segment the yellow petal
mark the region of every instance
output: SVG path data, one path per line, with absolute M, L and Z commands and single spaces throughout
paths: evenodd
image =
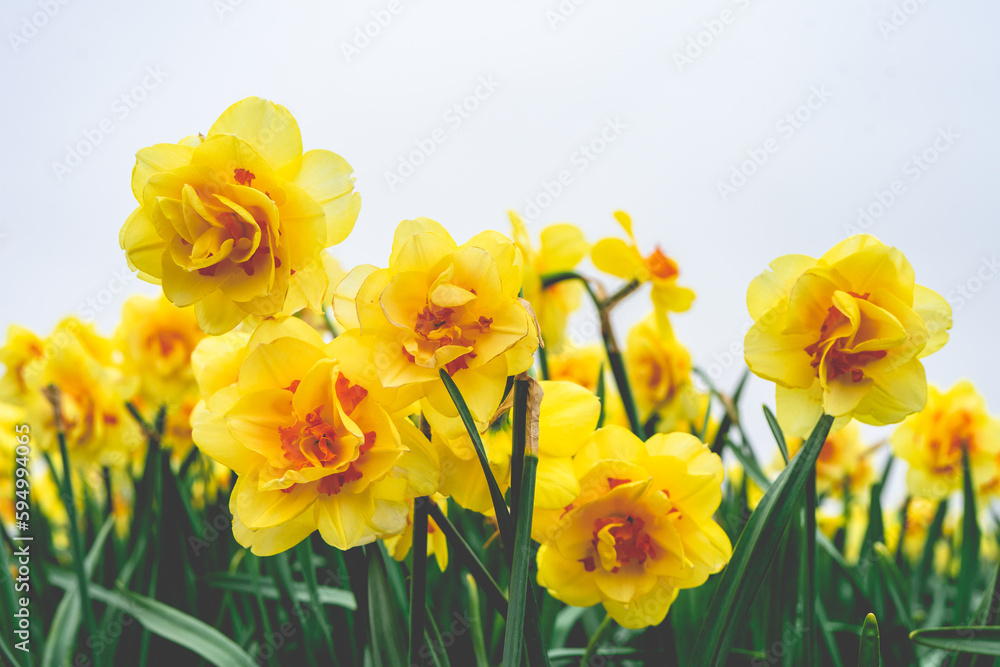
M 161 238 L 141 207 L 135 209 L 123 225 L 120 236 L 120 245 L 126 252 L 126 256 L 131 267 L 135 268 L 144 273 L 158 277 L 162 276 L 162 265 L 164 252 L 167 248 L 166 242 Z
M 543 509 L 561 509 L 573 502 L 580 490 L 580 485 L 574 473 L 572 462 L 570 458 L 547 456 L 540 456 L 538 462 L 536 478 L 535 507 Z
M 329 544 L 340 550 L 346 550 L 358 545 L 369 543 L 376 537 L 368 531 L 366 518 L 372 515 L 376 509 L 371 492 L 357 494 L 342 492 L 333 496 L 319 499 L 316 504 L 316 515 L 318 528 L 324 540 Z
M 562 381 L 542 381 L 543 397 L 539 414 L 539 447 L 542 458 L 555 457 L 572 457 L 581 449 L 596 427 L 600 412 L 600 400 L 591 392 L 575 383 Z
M 439 223 L 428 218 L 421 217 L 411 220 L 403 220 L 398 224 L 394 234 L 390 259 L 390 265 L 395 264 L 398 253 L 406 242 L 412 237 L 420 233 L 429 232 L 434 234 L 445 240 L 445 244 L 454 250 L 458 246 L 444 227 Z
M 787 255 L 778 258 L 771 262 L 769 271 L 765 271 L 752 281 L 748 289 L 747 302 L 749 313 L 753 319 L 758 320 L 766 313 L 778 305 L 781 300 L 789 296 L 796 281 L 804 272 L 816 265 L 816 259 L 803 255 Z
M 348 237 L 354 226 L 360 209 L 360 197 L 354 190 L 353 168 L 344 158 L 330 151 L 314 149 L 307 152 L 284 167 L 279 175 L 301 188 L 322 207 L 325 217 L 325 248 L 338 244 Z
M 940 349 L 949 339 L 948 329 L 952 327 L 952 308 L 942 296 L 930 289 L 921 285 L 914 285 L 914 292 L 913 310 L 920 316 L 926 326 L 929 338 L 919 356 L 923 358 Z
M 539 548 L 537 556 L 539 584 L 548 589 L 550 594 L 567 604 L 580 607 L 588 607 L 600 602 L 602 597 L 593 575 L 586 572 L 582 563 L 564 558 L 557 550 L 544 543 Z
M 261 556 L 271 556 L 291 549 L 316 530 L 316 520 L 313 511 L 304 512 L 293 519 L 278 526 L 256 530 L 249 529 L 241 522 L 238 516 L 234 515 L 233 522 L 233 533 L 234 537 L 240 545 L 251 550 L 254 555 Z
M 240 442 L 233 438 L 223 412 L 217 413 L 210 412 L 202 401 L 196 405 L 191 415 L 192 437 L 199 449 L 216 461 L 240 474 L 247 473 L 253 456 Z M 238 392 L 232 387 L 232 391 L 224 390 L 219 394 L 229 394 L 228 406 L 222 406 L 227 412 L 238 397 Z
M 599 240 L 591 250 L 591 259 L 595 267 L 608 274 L 627 280 L 632 280 L 641 273 L 644 267 L 643 260 L 637 249 L 633 246 L 620 239 L 613 238 Z
M 175 144 L 156 144 L 150 147 L 139 150 L 136 155 L 136 162 L 132 174 L 132 191 L 137 201 L 142 202 L 143 198 L 143 188 L 150 177 L 154 174 L 165 171 L 169 171 L 189 164 L 194 151 L 192 147 Z
M 302 143 L 299 128 L 293 116 L 285 107 L 258 97 L 249 97 L 234 104 L 224 111 L 208 131 L 207 138 L 219 134 L 227 134 L 236 135 L 251 145 L 275 169 L 281 168 L 302 155 Z
M 560 271 L 568 271 L 574 269 L 587 254 L 589 246 L 581 230 L 573 225 L 563 223 L 551 225 L 542 230 L 540 237 L 540 250 L 539 254 L 542 260 L 543 266 L 540 270 L 545 273 L 552 273 Z

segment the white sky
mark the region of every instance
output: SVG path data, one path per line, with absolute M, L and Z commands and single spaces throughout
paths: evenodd
M 5 0 L 0 11 L 3 112 L 0 237 L 1 327 L 16 321 L 45 334 L 65 314 L 89 315 L 85 301 L 99 298 L 97 324 L 110 333 L 126 293 L 156 289 L 132 279 L 123 291 L 116 280 L 127 268 L 116 235 L 135 204 L 128 183 L 136 149 L 206 130 L 227 105 L 248 95 L 263 95 L 288 107 L 300 123 L 305 147 L 335 150 L 355 167 L 363 203 L 357 229 L 334 253 L 345 263 L 384 263 L 396 222 L 421 215 L 438 219 L 461 241 L 484 227 L 509 232 L 506 209 L 522 209 L 565 169 L 572 181 L 539 216 L 536 227 L 555 221 L 577 222 L 592 240 L 617 233 L 611 213 L 619 207 L 632 213 L 640 243 L 649 251 L 657 242 L 681 264 L 682 282 L 698 291 L 694 309 L 674 322 L 698 364 L 708 369 L 743 338 L 746 286 L 775 256 L 795 252 L 818 256 L 848 233 L 846 228 L 896 180 L 900 193 L 867 230 L 905 251 L 920 282 L 953 299 L 956 320 L 949 346 L 926 361 L 929 379 L 944 386 L 967 376 L 1000 408 L 996 326 L 1000 280 L 977 281 L 1000 270 L 989 263 L 1000 252 L 998 82 L 1000 4 L 983 0 L 949 3 L 939 0 L 811 2 L 745 0 L 698 3 L 594 0 L 486 3 L 418 0 L 348 2 L 183 1 L 152 3 L 100 0 Z M 384 174 L 439 127 L 445 139 L 406 181 L 390 189 Z M 773 401 L 773 388 L 754 379 L 745 406 L 759 449 L 772 450 L 758 404 Z M 717 184 L 764 144 L 777 151 L 724 201 Z M 343 52 L 374 13 L 392 18 L 357 54 Z M 481 78 L 497 84 L 465 119 L 447 112 L 477 89 Z M 101 141 L 67 173 L 56 173 L 86 132 Z M 592 162 L 578 152 L 610 123 L 615 140 Z M 623 328 L 643 315 L 648 301 L 638 297 L 619 314 Z M 717 370 L 722 387 L 732 387 L 743 364 Z M 676 57 L 699 39 L 706 45 L 686 64 Z M 958 308 L 957 287 L 980 290 Z M 797 109 L 805 120 L 796 127 L 780 120 Z M 932 162 L 922 170 L 910 160 L 927 150 Z M 575 9 L 564 21 L 554 22 L 560 6 Z

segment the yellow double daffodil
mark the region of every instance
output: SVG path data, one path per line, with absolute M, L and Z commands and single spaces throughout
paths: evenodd
M 357 341 L 365 349 L 378 383 L 384 388 L 405 390 L 406 404 L 424 396 L 423 411 L 436 413 L 447 419 L 459 415 L 438 374 L 444 369 L 459 387 L 474 418 L 483 428 L 493 416 L 502 398 L 506 378 L 531 368 L 539 337 L 529 305 L 518 297 L 522 285 L 523 263 L 520 251 L 509 239 L 496 232 L 482 232 L 460 246 L 440 224 L 425 218 L 400 222 L 396 230 L 388 268 L 378 269 L 367 264 L 354 268 L 339 285 L 333 299 L 336 317 L 345 328 L 358 330 Z M 461 423 L 456 420 L 452 437 L 462 431 Z
M 729 539 L 712 517 L 721 502 L 722 460 L 694 436 L 681 433 L 655 435 L 645 443 L 626 429 L 612 426 L 597 430 L 574 459 L 574 468 L 580 482 L 581 494 L 563 509 L 536 512 L 532 535 L 542 543 L 537 555 L 539 584 L 567 604 L 585 607 L 600 603 L 621 626 L 635 629 L 661 623 L 680 589 L 699 586 L 728 562 L 732 549 Z
M 285 312 L 287 296 L 308 291 L 306 302 L 317 307 L 328 284 L 320 252 L 342 241 L 353 228 L 361 202 L 353 187 L 352 168 L 342 157 L 326 150 L 303 151 L 299 127 L 287 108 L 253 96 L 230 106 L 203 136 L 190 136 L 175 144 L 157 144 L 138 152 L 132 176 L 132 191 L 139 205 L 123 225 L 119 239 L 129 263 L 142 279 L 161 285 L 168 300 L 181 307 L 194 304 L 200 326 L 209 334 L 223 334 L 251 315 L 266 317 Z
M 437 457 L 424 436 L 403 414 L 389 414 L 358 381 L 345 359 L 339 337 L 327 345 L 313 327 L 294 317 L 263 322 L 249 338 L 239 331 L 219 339 L 206 339 L 193 356 L 203 396 L 192 417 L 195 442 L 205 453 L 239 474 L 230 499 L 235 538 L 258 555 L 268 555 L 287 550 L 318 529 L 324 540 L 341 550 L 368 543 L 382 536 L 401 532 L 405 528 L 409 499 L 434 492 L 438 481 Z
M 911 495 L 939 499 L 963 487 L 963 449 L 967 449 L 973 483 L 977 489 L 991 485 L 998 476 L 997 458 L 1000 453 L 1000 421 L 987 412 L 984 399 L 969 381 L 960 381 L 945 393 L 933 386 L 929 388 L 927 406 L 920 412 L 910 416 L 898 426 L 890 439 L 896 455 L 909 463 L 907 484 Z
M 945 345 L 951 323 L 951 308 L 936 292 L 915 283 L 913 269 L 901 252 L 868 235 L 857 235 L 842 241 L 817 260 L 803 255 L 788 255 L 772 261 L 771 268 L 752 281 L 746 301 L 754 323 L 745 338 L 745 359 L 754 374 L 776 383 L 777 418 L 789 436 L 807 436 L 823 412 L 837 417 L 834 430 L 853 418 L 876 426 L 894 423 L 923 408 L 928 391 L 921 359 Z

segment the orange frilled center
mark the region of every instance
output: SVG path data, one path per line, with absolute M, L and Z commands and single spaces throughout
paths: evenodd
M 302 417 L 296 416 L 295 423 L 287 427 L 278 427 L 282 450 L 291 467 L 299 471 L 305 468 L 343 468 L 340 471 L 320 478 L 318 485 L 319 491 L 328 495 L 338 494 L 345 484 L 361 479 L 363 474 L 358 465 L 361 459 L 375 444 L 377 434 L 373 431 L 365 432 L 363 443 L 355 450 L 354 443 L 346 443 L 339 435 L 337 426 L 326 421 L 322 415 L 326 406 L 319 406 Z M 367 395 L 367 390 L 357 385 L 352 385 L 342 374 L 338 374 L 335 386 L 336 397 L 345 413 L 349 415 Z M 297 380 L 288 388 L 294 393 L 298 385 Z M 295 485 L 283 490 L 290 491 Z
M 473 332 L 481 334 L 489 331 L 494 319 L 483 316 L 473 319 L 465 313 L 465 306 L 459 306 L 455 308 L 436 305 L 429 300 L 417 317 L 413 329 L 419 339 L 420 347 L 435 350 L 445 346 L 473 347 L 475 343 Z M 468 367 L 468 362 L 478 356 L 471 350 L 444 365 L 449 375 Z M 416 359 L 404 348 L 404 353 L 412 363 Z
M 271 262 L 276 267 L 281 265 L 280 259 L 272 255 L 273 231 L 267 231 L 272 224 L 263 208 L 270 198 L 268 191 L 263 193 L 263 198 L 256 194 L 239 203 L 186 185 L 179 206 L 164 209 L 164 213 L 170 219 L 177 234 L 171 253 L 175 261 L 184 268 L 193 269 L 203 276 L 215 276 L 220 268 L 231 268 L 235 266 L 251 277 L 258 271 L 270 270 Z M 252 189 L 256 175 L 248 169 L 238 167 L 233 170 L 233 183 Z
M 594 521 L 592 543 L 595 553 L 581 560 L 586 571 L 590 572 L 596 570 L 599 563 L 603 569 L 615 574 L 621 567 L 632 563 L 641 564 L 648 558 L 656 558 L 656 551 L 649 534 L 644 531 L 645 521 L 632 513 L 628 513 L 623 517 L 616 516 L 599 518 Z
M 876 350 L 847 353 L 842 348 L 849 338 L 843 337 L 831 338 L 834 332 L 849 321 L 848 317 L 835 306 L 831 306 L 821 327 L 819 340 L 803 349 L 813 358 L 810 363 L 819 378 L 821 365 L 826 361 L 826 377 L 828 381 L 849 373 L 852 382 L 859 382 L 865 377 L 863 369 L 868 363 L 884 358 L 887 354 L 887 350 Z M 869 295 L 849 292 L 854 297 L 866 300 Z

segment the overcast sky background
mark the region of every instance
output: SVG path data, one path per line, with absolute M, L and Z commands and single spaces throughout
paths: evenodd
M 647 253 L 657 243 L 681 264 L 681 282 L 699 293 L 692 312 L 674 318 L 677 332 L 697 362 L 730 389 L 740 376 L 747 285 L 775 257 L 791 252 L 818 256 L 848 234 L 863 228 L 906 252 L 920 282 L 951 299 L 956 314 L 950 344 L 925 362 L 930 381 L 947 386 L 963 376 L 974 380 L 994 407 L 1000 407 L 1000 378 L 996 374 L 1000 235 L 998 87 L 1000 4 L 983 0 L 949 3 L 938 0 L 813 2 L 722 0 L 699 3 L 594 0 L 486 3 L 452 0 L 333 2 L 234 0 L 158 3 L 67 0 L 6 0 L 0 13 L 4 133 L 0 174 L 5 204 L 0 223 L 1 326 L 17 322 L 44 334 L 65 314 L 92 315 L 86 300 L 95 298 L 97 325 L 109 334 L 126 294 L 158 290 L 127 276 L 117 231 L 135 205 L 129 184 L 136 149 L 206 130 L 227 105 L 253 94 L 287 105 L 300 124 L 305 147 L 337 151 L 355 167 L 363 208 L 353 235 L 333 251 L 345 264 L 386 262 L 392 230 L 401 219 L 427 215 L 443 223 L 460 242 L 485 227 L 509 233 L 508 208 L 534 215 L 534 230 L 557 220 L 577 223 L 592 241 L 618 232 L 611 214 L 620 208 L 631 212 L 640 244 Z M 773 386 L 754 378 L 744 408 L 760 451 L 772 452 L 758 405 L 773 402 Z M 400 183 L 385 177 L 438 129 L 434 152 Z M 649 308 L 646 296 L 633 298 L 619 313 L 621 334 Z M 545 186 L 564 172 L 569 185 L 547 200 Z M 462 117 L 452 107 L 463 103 L 476 109 Z M 859 224 L 859 207 L 878 214 Z M 741 167 L 752 176 L 731 180 Z M 592 143 L 600 155 L 579 150 Z M 763 165 L 743 164 L 754 154 Z

